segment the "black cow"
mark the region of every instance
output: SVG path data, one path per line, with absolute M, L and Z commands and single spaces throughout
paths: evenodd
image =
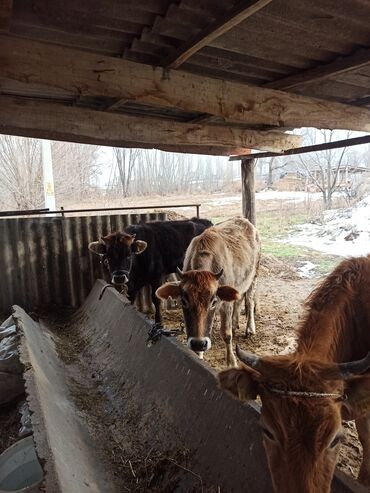
M 141 287 L 150 285 L 152 290 L 152 298 L 155 308 L 155 322 L 159 324 L 162 322 L 160 307 L 160 300 L 156 297 L 155 293 L 164 280 L 164 276 L 176 272 L 176 268 L 182 266 L 186 249 L 194 237 L 200 234 L 213 224 L 206 219 L 193 218 L 189 220 L 169 221 L 158 221 L 128 226 L 123 232 L 115 232 L 103 237 L 98 241 L 89 244 L 89 250 L 103 257 L 112 277 L 112 283 L 116 285 L 127 285 L 128 289 L 127 294 L 133 304 Z

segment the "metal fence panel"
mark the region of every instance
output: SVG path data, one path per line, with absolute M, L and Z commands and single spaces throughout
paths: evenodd
M 122 230 L 125 226 L 143 221 L 166 219 L 166 213 L 153 213 L 149 214 L 103 215 L 74 217 L 44 217 L 10 218 L 0 219 L 0 269 L 2 273 L 2 280 L 0 284 L 0 312 L 8 313 L 12 305 L 17 304 L 30 311 L 50 305 L 79 307 L 90 291 L 96 279 L 102 278 L 108 279 L 98 256 L 91 254 L 88 249 L 89 243 L 112 231 Z M 150 298 L 147 288 L 140 296 L 139 303 L 142 310 L 148 309 Z

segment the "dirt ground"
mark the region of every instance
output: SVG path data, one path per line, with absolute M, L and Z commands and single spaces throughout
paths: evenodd
M 277 354 L 283 352 L 289 352 L 294 349 L 295 331 L 299 318 L 302 314 L 302 304 L 315 285 L 319 282 L 319 279 L 299 278 L 292 268 L 274 259 L 265 257 L 262 263 L 258 289 L 259 295 L 260 312 L 256 319 L 256 334 L 248 339 L 244 337 L 245 318 L 242 313 L 240 320 L 240 332 L 236 334 L 235 341 L 241 348 L 260 355 L 269 354 Z M 358 474 L 362 452 L 361 446 L 358 440 L 354 422 L 344 423 L 345 437 L 338 462 L 338 467 L 349 475 L 356 478 Z M 218 317 L 213 330 L 212 347 L 209 352 L 205 353 L 205 361 L 217 369 L 224 369 L 226 365 L 224 344 L 220 336 Z M 167 311 L 164 315 L 165 325 L 169 327 L 178 327 L 182 320 L 182 314 L 179 309 Z

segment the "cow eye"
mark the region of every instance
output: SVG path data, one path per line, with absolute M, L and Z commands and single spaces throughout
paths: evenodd
M 341 432 L 336 435 L 336 436 L 332 441 L 330 444 L 329 448 L 333 449 L 334 448 L 342 441 L 343 437 L 343 433 Z
M 103 262 L 106 267 L 109 267 L 109 262 L 107 258 L 105 258 Z

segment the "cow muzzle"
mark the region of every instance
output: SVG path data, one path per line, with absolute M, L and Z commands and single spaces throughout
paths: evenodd
M 209 337 L 196 338 L 194 337 L 189 337 L 187 343 L 188 347 L 195 352 L 202 358 L 203 354 L 203 352 L 209 350 L 211 347 L 211 341 Z
M 113 284 L 124 285 L 128 283 L 128 277 L 129 273 L 127 271 L 121 270 L 117 270 L 112 273 L 112 282 Z

